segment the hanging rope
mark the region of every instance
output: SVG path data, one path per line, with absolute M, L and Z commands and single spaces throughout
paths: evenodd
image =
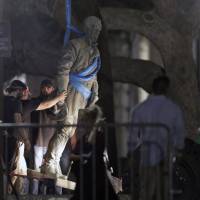
M 71 31 L 70 29 L 71 23 L 71 0 L 66 0 L 66 5 L 65 3 L 66 7 L 66 30 L 64 38 L 64 45 L 66 45 L 69 40 Z
M 75 27 L 71 25 L 71 0 L 66 0 L 66 5 L 65 3 L 66 7 L 66 30 L 64 38 L 64 47 L 67 44 L 70 38 L 71 31 L 74 32 L 80 37 L 84 35 L 84 33 L 80 31 Z

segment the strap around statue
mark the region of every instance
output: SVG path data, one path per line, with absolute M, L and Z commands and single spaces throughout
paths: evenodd
M 78 91 L 83 95 L 85 99 L 89 99 L 89 96 L 90 98 L 92 92 L 86 87 L 85 86 L 83 83 L 91 80 L 95 77 L 100 69 L 101 65 L 101 62 L 100 57 L 96 57 L 93 62 L 93 63 L 83 70 L 81 72 L 77 73 L 74 72 L 70 73 L 69 78 L 70 84 Z

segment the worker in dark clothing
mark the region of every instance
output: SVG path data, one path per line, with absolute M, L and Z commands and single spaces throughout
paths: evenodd
M 30 93 L 29 89 L 26 84 L 18 80 L 14 80 L 6 90 L 9 95 L 5 97 L 5 107 L 4 122 L 24 123 L 30 122 L 30 115 L 33 110 L 43 110 L 51 107 L 60 101 L 64 101 L 66 94 L 65 92 L 62 93 L 50 100 L 42 101 L 38 99 L 34 99 L 30 100 Z M 12 184 L 14 184 L 17 179 L 14 175 L 18 175 L 27 176 L 27 166 L 26 161 L 24 157 L 24 149 L 27 153 L 29 151 L 31 146 L 29 138 L 29 129 L 25 128 L 16 128 L 8 131 L 9 135 L 8 144 L 9 155 L 8 160 L 9 166 L 11 166 L 9 170 L 10 172 Z M 21 184 L 17 191 L 22 192 Z M 9 152 L 14 148 L 15 152 Z
M 51 138 L 54 134 L 56 129 L 55 127 L 45 127 L 41 128 L 36 128 L 34 131 L 34 160 L 34 169 L 38 171 L 40 171 L 40 165 L 41 167 L 43 161 L 43 157 L 45 154 L 47 150 L 48 144 Z M 32 114 L 32 122 L 41 124 L 56 125 L 57 123 L 58 117 L 55 113 L 55 109 L 58 109 L 56 108 L 50 108 L 52 109 L 48 109 L 39 111 L 34 111 Z M 48 79 L 46 79 L 41 82 L 40 87 L 40 95 L 37 99 L 42 100 L 40 101 L 45 101 L 51 98 L 57 93 L 56 89 L 52 81 Z M 39 191 L 38 192 L 39 182 L 37 179 L 33 179 L 33 181 L 32 194 L 37 195 L 38 195 Z M 56 186 L 55 189 L 56 194 L 62 194 L 62 188 Z M 46 189 L 43 189 L 42 193 L 45 194 L 47 189 L 46 185 L 43 184 L 44 187 L 40 187 Z

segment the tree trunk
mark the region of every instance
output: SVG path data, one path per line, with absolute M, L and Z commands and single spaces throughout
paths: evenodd
M 162 69 L 162 67 L 150 61 L 141 60 L 139 59 L 133 59 L 122 57 L 113 57 L 111 58 L 112 78 L 113 82 L 117 82 L 128 83 L 136 85 L 143 88 L 145 90 L 149 93 L 153 92 L 151 87 L 153 79 L 159 75 L 163 74 Z

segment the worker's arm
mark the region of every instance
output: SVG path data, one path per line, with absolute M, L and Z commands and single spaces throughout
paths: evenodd
M 37 108 L 35 109 L 38 110 L 44 110 L 50 108 L 56 104 L 61 101 L 61 102 L 65 102 L 64 101 L 67 95 L 67 92 L 65 91 L 59 94 L 59 95 L 52 99 L 41 102 Z
M 92 86 L 91 91 L 92 92 L 87 104 L 87 108 L 88 107 L 95 105 L 95 104 L 98 100 L 99 99 L 98 96 L 98 87 L 97 76 L 94 81 Z

